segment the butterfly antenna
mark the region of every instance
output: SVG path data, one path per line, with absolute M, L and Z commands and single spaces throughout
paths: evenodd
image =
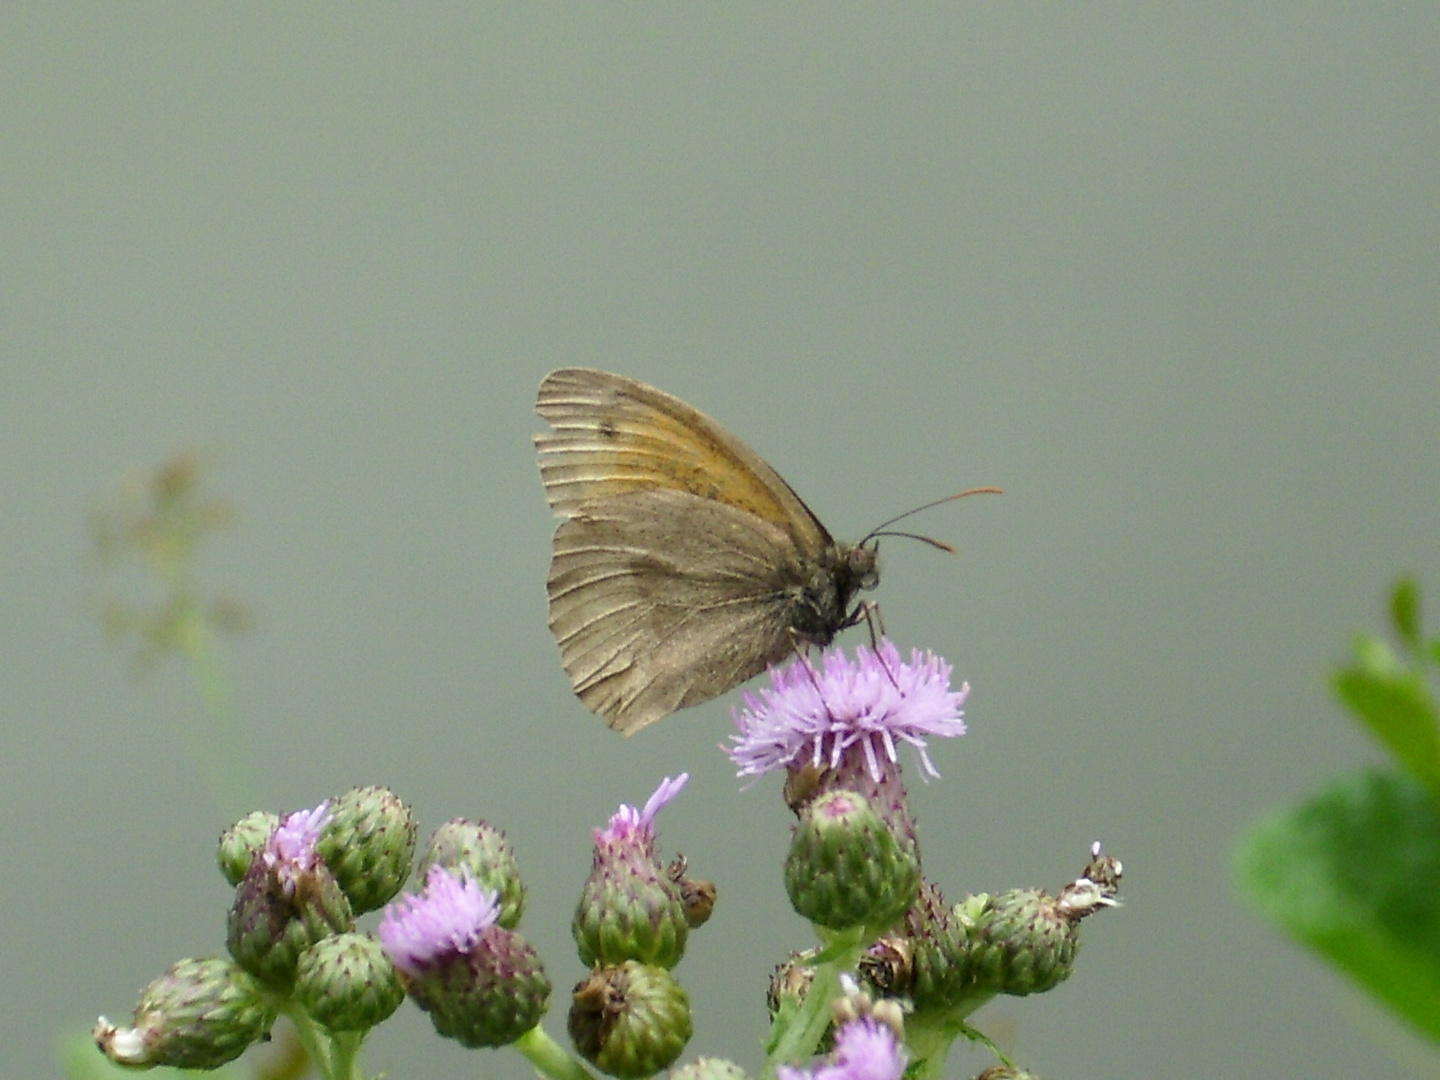
M 950 545 L 926 536 L 905 532 L 891 531 L 886 533 L 887 527 L 905 518 L 940 505 L 954 501 L 967 496 L 978 494 L 1002 494 L 1002 489 L 991 486 L 985 486 L 965 490 L 927 503 L 902 513 L 883 522 L 862 539 L 861 544 L 884 535 L 901 536 L 916 539 L 948 552 L 954 553 L 956 549 Z
M 957 549 L 952 545 L 932 537 L 903 531 L 881 530 L 871 533 L 866 539 L 872 539 L 884 536 L 894 536 L 914 539 L 951 554 L 957 553 Z

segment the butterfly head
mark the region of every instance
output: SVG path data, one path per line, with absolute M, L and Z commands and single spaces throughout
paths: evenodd
M 844 560 L 837 573 L 848 587 L 847 591 L 851 595 L 858 590 L 870 590 L 875 588 L 879 583 L 878 538 L 873 537 L 852 546 L 839 546 Z

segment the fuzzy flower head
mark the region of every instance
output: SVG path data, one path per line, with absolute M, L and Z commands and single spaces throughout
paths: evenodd
M 783 1066 L 777 1068 L 778 1080 L 900 1080 L 904 1073 L 907 1057 L 904 1047 L 890 1027 L 872 1017 L 861 1017 L 843 1025 L 836 1034 L 834 1051 L 827 1059 L 809 1070 Z
M 381 947 L 402 975 L 407 994 L 431 1019 L 438 1033 L 471 1048 L 507 1046 L 535 1026 L 545 1011 L 552 988 L 538 955 L 518 932 L 497 925 L 501 909 L 495 892 L 485 889 L 464 868 L 458 873 L 434 864 L 428 871 L 422 894 L 403 897 L 388 904 L 377 931 Z
M 330 820 L 328 800 L 311 810 L 297 811 L 286 816 L 270 835 L 259 855 L 260 860 L 274 880 L 278 882 L 284 895 L 294 896 L 301 880 L 312 873 L 321 861 L 316 849 L 321 832 Z
M 387 906 L 377 931 L 383 948 L 398 969 L 416 977 L 447 955 L 468 953 L 475 948 L 484 930 L 495 923 L 499 910 L 495 893 L 484 890 L 467 872 L 459 877 L 442 866 L 432 866 L 427 874 L 425 890 L 422 894 L 403 896 Z
M 950 689 L 951 666 L 932 653 L 913 650 L 909 662 L 902 662 L 897 648 L 886 638 L 875 651 L 860 645 L 852 662 L 839 646 L 825 651 L 819 670 L 806 657 L 769 672 L 773 687 L 745 694 L 745 708 L 733 714 L 740 734 L 731 737 L 734 745 L 727 750 L 740 776 L 757 776 L 781 768 L 835 769 L 853 751 L 860 754 L 871 779 L 877 783 L 896 766 L 898 744 L 910 744 L 927 776 L 939 776 L 928 756 L 925 739 L 929 736 L 955 737 L 966 732 L 961 708 L 970 688 L 964 683 L 958 692 Z

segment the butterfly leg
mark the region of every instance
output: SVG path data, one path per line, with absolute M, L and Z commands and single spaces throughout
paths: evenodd
M 871 647 L 892 685 L 898 690 L 898 683 L 879 646 L 879 641 L 885 637 L 885 629 L 878 601 L 864 601 L 858 604 L 852 618 L 854 623 L 864 622 L 869 633 Z

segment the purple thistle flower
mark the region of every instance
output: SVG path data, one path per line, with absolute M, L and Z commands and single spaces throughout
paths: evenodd
M 853 747 L 862 755 L 871 780 L 878 783 L 897 761 L 897 745 L 904 742 L 914 748 L 925 774 L 939 776 L 926 751 L 926 736 L 954 737 L 966 732 L 961 707 L 970 689 L 967 682 L 956 693 L 950 690 L 951 665 L 933 654 L 913 649 L 909 663 L 903 663 L 895 646 L 887 638 L 876 651 L 860 646 L 852 663 L 840 647 L 824 651 L 819 671 L 806 657 L 769 673 L 773 687 L 745 694 L 745 708 L 732 714 L 740 733 L 731 737 L 733 744 L 727 751 L 741 776 L 757 776 L 779 768 L 838 768 Z
M 386 907 L 377 931 L 383 948 L 397 968 L 412 976 L 418 976 L 446 955 L 468 953 L 476 947 L 484 930 L 495 923 L 500 910 L 495 893 L 482 889 L 466 871 L 461 877 L 439 865 L 430 867 L 423 893 L 399 897 Z
M 778 1080 L 901 1080 L 908 1056 L 895 1033 L 889 1026 L 870 1017 L 861 1017 L 844 1025 L 837 1033 L 834 1050 L 827 1060 L 810 1069 L 800 1069 L 782 1065 L 777 1067 Z
M 315 848 L 321 832 L 330 820 L 329 805 L 327 800 L 311 810 L 297 811 L 286 816 L 270 835 L 258 856 L 266 869 L 280 884 L 284 895 L 288 897 L 295 895 L 300 879 L 314 870 L 321 860 Z
M 622 803 L 605 828 L 595 828 L 593 834 L 598 853 L 603 849 L 636 848 L 653 857 L 656 837 L 654 821 L 660 810 L 672 802 L 688 781 L 688 773 L 683 773 L 673 779 L 666 777 L 640 810 Z

